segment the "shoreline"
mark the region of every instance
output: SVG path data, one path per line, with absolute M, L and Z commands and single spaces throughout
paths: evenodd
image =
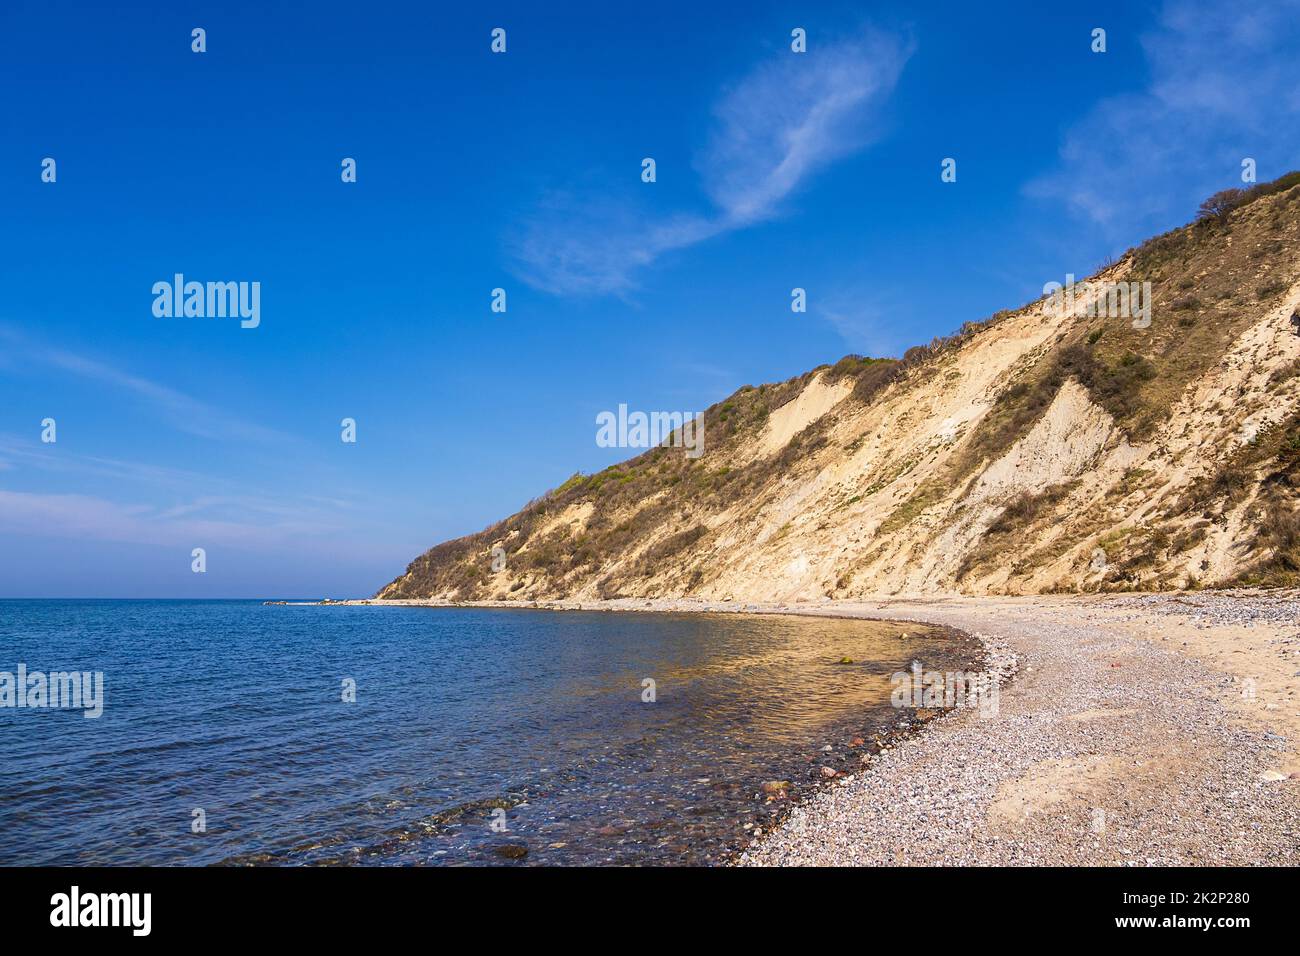
M 626 599 L 608 601 L 480 602 L 354 600 L 327 603 L 346 606 L 419 606 L 571 611 L 780 614 L 901 621 L 960 630 L 982 642 L 988 670 L 1018 660 L 1002 677 L 1000 714 L 983 719 L 968 709 L 947 710 L 878 754 L 859 772 L 830 782 L 782 814 L 780 823 L 731 860 L 733 865 L 1235 865 L 1300 864 L 1300 698 L 1300 591 L 1210 591 L 1021 597 L 891 597 L 872 600 L 775 603 Z

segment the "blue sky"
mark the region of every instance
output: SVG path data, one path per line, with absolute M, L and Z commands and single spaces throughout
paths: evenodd
M 1067 14 L 1048 4 L 672 4 L 467 4 L 67 3 L 9 1 L 0 12 L 0 290 L 0 596 L 352 596 L 372 593 L 430 544 L 479 529 L 579 470 L 594 471 L 631 454 L 595 445 L 595 414 L 618 407 L 699 411 L 746 383 L 780 380 L 851 352 L 888 355 L 1039 295 L 1045 282 L 1091 271 L 1106 257 L 1189 218 L 1205 194 L 1240 183 L 1241 158 L 1255 158 L 1261 181 L 1300 166 L 1300 4 L 1088 3 Z M 178 273 L 200 281 L 260 281 L 262 322 L 153 316 L 152 284 Z M 808 312 L 790 312 L 790 289 L 807 288 Z M 191 548 L 207 549 L 207 573 L 191 573 Z M 357 420 L 356 444 L 339 441 L 342 418 Z M 357 183 L 340 181 L 342 158 L 357 159 Z M 792 28 L 807 30 L 807 53 L 790 51 Z M 492 28 L 506 29 L 506 53 L 490 52 Z M 506 289 L 508 312 L 491 312 L 491 290 Z M 656 159 L 657 182 L 640 181 L 642 158 Z M 206 29 L 207 52 L 191 52 L 192 28 Z M 1090 51 L 1093 28 L 1107 30 L 1107 52 Z M 44 418 L 57 420 L 57 443 L 40 441 Z M 945 157 L 957 159 L 957 182 L 940 181 Z M 56 159 L 57 182 L 40 181 L 44 157 Z

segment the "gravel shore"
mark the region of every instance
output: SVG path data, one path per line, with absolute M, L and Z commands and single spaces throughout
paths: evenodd
M 784 824 L 740 857 L 740 865 L 1292 865 L 1300 863 L 1300 782 L 1296 778 L 1295 738 L 1290 732 L 1298 715 L 1294 679 L 1277 694 L 1266 693 L 1269 651 L 1286 668 L 1284 640 L 1300 623 L 1300 601 L 1292 597 L 1224 595 L 1140 596 L 1100 600 L 1045 598 L 918 601 L 869 607 L 870 616 L 918 619 L 960 628 L 1005 646 L 1019 658 L 1020 672 L 1003 690 L 996 717 L 958 711 L 929 725 L 926 732 L 879 756 L 867 771 L 795 808 Z M 1203 630 L 1237 626 L 1283 633 L 1262 638 L 1259 647 L 1238 647 L 1239 672 L 1217 670 L 1199 656 L 1203 649 L 1179 638 L 1183 626 Z
M 812 614 L 916 621 L 957 627 L 983 640 L 990 667 L 1003 681 L 996 715 L 958 708 L 928 723 L 924 731 L 877 755 L 861 773 L 835 782 L 803 803 L 735 860 L 737 865 L 1290 865 L 1300 864 L 1300 678 L 1300 593 L 1199 592 L 1190 594 L 896 599 L 782 605 L 674 600 L 546 603 L 539 607 L 561 609 Z

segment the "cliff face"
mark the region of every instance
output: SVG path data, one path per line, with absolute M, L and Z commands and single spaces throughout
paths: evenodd
M 783 383 L 743 388 L 705 413 L 705 453 L 693 459 L 676 447 L 660 447 L 592 476 L 576 476 L 509 518 L 477 534 L 438 545 L 419 557 L 377 597 L 523 600 L 631 596 L 783 601 L 904 593 L 1002 593 L 1300 583 L 1300 176 L 1294 174 L 1217 204 L 1191 225 L 1152 239 L 1066 296 L 1048 297 L 908 352 L 902 361 L 847 358 Z

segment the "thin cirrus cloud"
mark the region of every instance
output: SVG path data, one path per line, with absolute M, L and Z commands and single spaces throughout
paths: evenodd
M 154 411 L 180 431 L 209 439 L 267 442 L 282 442 L 294 440 L 290 436 L 272 429 L 236 418 L 222 410 L 170 387 L 123 370 L 97 359 L 32 342 L 11 327 L 0 325 L 0 338 L 11 355 L 20 359 L 26 368 L 58 371 L 132 394 L 146 401 Z
M 302 548 L 305 542 L 327 542 L 346 536 L 352 552 L 363 529 L 376 527 L 376 515 L 357 508 L 355 499 L 297 494 L 287 497 L 248 488 L 245 483 L 209 474 L 66 452 L 10 434 L 0 433 L 0 470 L 24 477 L 41 491 L 0 488 L 0 537 L 7 535 L 174 546 L 199 542 L 287 552 Z M 136 500 L 119 500 L 99 494 L 59 493 L 47 490 L 48 476 L 92 479 L 97 487 L 119 484 Z M 363 543 L 360 550 L 388 558 L 383 547 L 373 548 Z
M 667 254 L 780 215 L 784 201 L 811 176 L 830 163 L 868 145 L 874 136 L 879 108 L 889 96 L 913 48 L 909 41 L 871 30 L 854 38 L 814 47 L 805 55 L 785 51 L 758 66 L 721 96 L 713 110 L 714 126 L 694 165 L 711 210 L 650 213 L 610 197 L 551 193 L 531 216 L 513 246 L 519 276 L 534 287 L 553 294 L 618 295 L 635 288 L 637 273 Z
M 907 340 L 908 331 L 898 325 L 899 317 L 908 314 L 906 303 L 898 301 L 897 297 L 882 294 L 876 289 L 849 286 L 830 290 L 819 312 L 839 335 L 848 348 L 858 353 L 871 356 L 898 356 L 910 344 Z
M 321 515 L 246 500 L 228 499 L 206 499 L 164 510 L 149 504 L 122 503 L 93 495 L 10 491 L 0 489 L 0 534 L 173 546 L 188 546 L 196 542 L 292 551 L 301 548 L 305 540 L 326 539 L 341 528 L 323 523 Z
M 1160 12 L 1156 26 L 1140 38 L 1150 77 L 1143 90 L 1104 99 L 1064 133 L 1058 167 L 1025 187 L 1029 196 L 1060 201 L 1075 215 L 1126 241 L 1185 220 L 1200 201 L 1216 190 L 1241 185 L 1242 159 L 1257 159 L 1259 179 L 1269 179 L 1295 168 L 1300 136 L 1300 0 L 1282 0 L 1268 4 L 1245 4 L 1215 0 L 1169 0 Z

